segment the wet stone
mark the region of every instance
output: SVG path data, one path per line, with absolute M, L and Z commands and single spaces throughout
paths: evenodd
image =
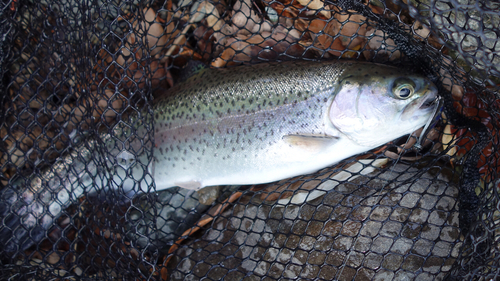
M 355 281 L 368 281 L 372 280 L 375 273 L 374 271 L 366 268 L 362 268 L 360 269 L 359 269 L 356 276 Z
M 425 262 L 423 269 L 425 271 L 431 273 L 437 273 L 441 270 L 441 266 L 443 262 L 443 259 L 438 257 L 429 257 Z
M 321 232 L 324 224 L 325 223 L 317 221 L 313 221 L 309 223 L 306 230 L 306 234 L 312 236 L 316 236 L 320 235 Z
M 403 207 L 412 208 L 417 204 L 419 199 L 421 198 L 418 194 L 414 193 L 407 193 L 401 200 L 400 205 Z
M 422 267 L 424 262 L 424 258 L 414 255 L 410 255 L 406 257 L 401 268 L 409 271 L 414 272 L 421 268 Z
M 400 207 L 396 207 L 390 217 L 391 220 L 393 220 L 401 222 L 405 222 L 410 214 L 411 213 L 411 209 Z
M 395 254 L 389 254 L 385 256 L 381 266 L 386 270 L 395 271 L 399 269 L 404 259 L 405 258 L 401 255 Z
M 368 251 L 369 251 L 370 248 L 372 243 L 372 239 L 367 237 L 359 236 L 356 240 L 354 246 L 354 250 L 364 253 Z
M 363 221 L 367 219 L 371 212 L 371 208 L 362 206 L 360 207 L 354 208 L 350 215 L 350 218 L 354 220 L 361 221 Z
M 403 270 L 398 270 L 395 275 L 394 278 L 394 280 L 414 280 L 415 276 L 415 274 L 414 273 Z
M 429 224 L 425 224 L 422 229 L 421 237 L 425 239 L 433 241 L 437 239 L 439 237 L 440 233 L 440 228 L 436 226 Z
M 381 206 L 377 206 L 372 212 L 369 218 L 374 221 L 383 221 L 387 219 L 391 212 L 392 211 L 390 207 Z
M 343 225 L 341 233 L 342 235 L 354 237 L 355 236 L 358 234 L 361 227 L 361 223 L 358 222 L 348 221 Z
M 407 238 L 412 239 L 417 238 L 420 233 L 422 227 L 421 226 L 421 225 L 413 223 L 408 223 L 403 227 L 402 236 Z
M 374 253 L 369 253 L 366 257 L 364 261 L 364 266 L 368 268 L 376 270 L 377 269 L 380 267 L 382 262 L 384 258 L 383 255 L 379 255 Z
M 430 252 L 433 246 L 433 242 L 423 239 L 419 239 L 421 240 L 416 241 L 412 250 L 412 254 L 413 253 L 423 256 L 427 256 Z
M 395 280 L 394 277 L 394 272 L 390 271 L 381 270 L 376 273 L 373 279 L 373 281 L 378 281 L 391 280 Z
M 428 219 L 428 222 L 437 226 L 441 226 L 442 225 L 446 222 L 448 212 L 438 210 L 434 210 L 430 215 Z
M 454 244 L 443 241 L 438 241 L 434 246 L 433 251 L 432 249 L 432 254 L 436 256 L 437 257 L 445 257 L 449 255 L 451 253 L 452 247 L 452 245 Z
M 361 235 L 369 237 L 373 237 L 377 236 L 382 225 L 382 222 L 368 221 L 364 223 L 360 233 Z
M 327 257 L 326 262 L 326 263 L 334 266 L 339 267 L 345 263 L 346 258 L 346 254 L 344 251 L 340 251 L 334 250 L 335 251 L 331 251 Z
M 428 194 L 424 194 L 421 199 L 418 203 L 418 207 L 427 210 L 431 210 L 434 206 L 439 198 L 440 197 L 430 195 Z
M 391 252 L 399 254 L 404 255 L 408 254 L 413 246 L 413 242 L 411 239 L 403 238 L 398 238 L 393 244 L 391 250 Z
M 351 251 L 347 259 L 346 264 L 349 266 L 355 268 L 357 268 L 362 264 L 364 257 L 365 256 L 361 253 L 355 251 Z
M 456 200 L 451 197 L 446 196 L 441 198 L 440 199 L 436 205 L 436 209 L 446 211 L 451 211 L 455 205 L 456 201 Z
M 399 235 L 401 231 L 402 227 L 402 224 L 397 222 L 391 221 L 387 221 L 389 222 L 384 223 L 380 232 L 380 234 L 389 237 L 395 237 Z
M 440 236 L 441 240 L 449 242 L 454 242 L 458 239 L 459 235 L 460 234 L 458 229 L 455 227 L 449 226 L 442 228 L 441 234 Z
M 329 265 L 323 265 L 321 268 L 320 272 L 318 277 L 322 279 L 330 280 L 334 280 L 334 278 L 337 272 L 337 268 Z
M 181 245 L 169 265 L 170 278 L 174 280 L 197 279 L 207 277 L 217 280 L 226 280 L 230 277 L 235 279 L 258 280 L 326 279 L 331 280 L 412 280 L 447 273 L 451 268 L 460 248 L 457 207 L 455 198 L 445 194 L 454 185 L 436 181 L 427 190 L 420 186 L 434 181 L 435 175 L 425 174 L 425 179 L 402 185 L 397 173 L 387 172 L 361 186 L 366 188 L 373 184 L 370 195 L 362 196 L 361 191 L 355 192 L 354 183 L 345 188 L 337 188 L 311 203 L 278 207 L 271 202 L 262 201 L 258 193 L 249 193 L 229 207 L 210 224 L 208 229 Z M 402 164 L 395 167 L 403 171 L 408 168 Z M 393 179 L 395 184 L 388 184 Z
M 373 242 L 371 249 L 373 252 L 381 254 L 384 254 L 388 252 L 393 243 L 393 240 L 390 238 L 382 237 L 378 237 L 374 239 Z
M 409 190 L 413 192 L 421 194 L 425 192 L 431 183 L 431 181 L 430 180 L 421 178 L 417 180 L 411 185 Z
M 339 277 L 339 280 L 342 281 L 354 280 L 355 274 L 356 276 L 356 269 L 349 267 L 346 266 L 341 269 L 341 273 Z

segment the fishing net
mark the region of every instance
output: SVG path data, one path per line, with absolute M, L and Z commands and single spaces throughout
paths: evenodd
M 12 0 L 0 3 L 1 140 L 0 145 L 0 280 L 112 279 L 233 280 L 312 279 L 345 280 L 498 280 L 500 247 L 498 139 L 499 117 L 499 44 L 500 4 L 488 1 L 464 0 L 435 1 L 263 0 L 86 1 Z M 256 186 L 215 186 L 196 191 L 176 187 L 156 192 L 154 180 L 145 167 L 154 159 L 154 130 L 152 105 L 155 99 L 183 79 L 187 68 L 197 68 L 193 60 L 215 68 L 288 60 L 331 60 L 348 59 L 396 65 L 419 71 L 435 81 L 444 102 L 438 123 L 426 135 L 420 149 L 414 149 L 415 135 L 403 137 L 375 150 L 312 174 Z M 115 127 L 129 128 L 126 134 L 116 134 Z M 139 178 L 129 170 L 144 169 Z M 116 188 L 100 189 L 104 184 Z

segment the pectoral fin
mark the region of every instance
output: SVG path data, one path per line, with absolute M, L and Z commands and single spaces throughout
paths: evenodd
M 287 135 L 283 136 L 283 140 L 292 147 L 299 148 L 312 153 L 321 151 L 325 148 L 334 144 L 339 141 L 338 137 L 327 136 L 321 135 Z

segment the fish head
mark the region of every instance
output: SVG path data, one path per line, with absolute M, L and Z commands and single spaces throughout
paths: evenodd
M 437 87 L 426 77 L 388 66 L 370 64 L 358 66 L 354 69 L 347 69 L 339 79 L 339 86 L 334 93 L 328 116 L 333 127 L 351 140 L 362 146 L 377 147 L 404 135 L 409 134 L 424 126 L 433 115 L 438 104 Z

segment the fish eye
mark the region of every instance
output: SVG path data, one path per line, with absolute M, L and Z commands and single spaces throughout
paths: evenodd
M 397 78 L 394 83 L 392 90 L 395 97 L 399 99 L 407 99 L 413 95 L 415 91 L 415 84 L 412 80 L 405 78 Z

